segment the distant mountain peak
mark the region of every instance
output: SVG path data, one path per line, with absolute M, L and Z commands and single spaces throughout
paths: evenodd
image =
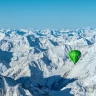
M 95 91 L 96 63 L 96 29 L 94 28 L 84 28 L 76 30 L 72 30 L 66 29 L 68 30 L 62 29 L 63 30 L 51 29 L 46 29 L 42 30 L 36 29 L 24 29 L 20 28 L 22 29 L 0 29 L 0 72 L 1 76 L 0 79 L 2 83 L 0 85 L 0 94 L 4 94 L 8 96 L 64 96 L 62 95 L 71 96 L 94 96 L 96 95 Z M 75 66 L 69 57 L 69 52 L 72 50 L 80 50 L 81 54 L 81 58 L 80 59 Z

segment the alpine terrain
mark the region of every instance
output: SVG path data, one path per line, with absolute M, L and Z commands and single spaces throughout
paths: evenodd
M 86 28 L 84 29 L 79 29 L 74 31 L 70 30 L 59 30 L 51 29 L 53 30 L 48 29 L 44 30 L 22 29 L 0 29 L 0 96 L 96 96 L 96 29 L 92 28 Z M 72 61 L 69 56 L 69 52 L 72 50 L 78 50 L 81 52 L 81 56 L 77 63 L 75 65 Z

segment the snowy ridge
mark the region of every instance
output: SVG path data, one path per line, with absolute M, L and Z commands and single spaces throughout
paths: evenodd
M 88 28 L 84 29 L 79 29 L 75 31 L 69 30 L 53 30 L 47 29 L 47 30 L 19 29 L 0 29 L 0 81 L 0 94 L 6 96 L 96 96 L 96 79 L 95 81 L 96 75 L 96 29 L 91 28 Z M 77 49 L 81 51 L 82 55 L 80 59 L 75 66 L 69 57 L 69 52 L 73 49 Z

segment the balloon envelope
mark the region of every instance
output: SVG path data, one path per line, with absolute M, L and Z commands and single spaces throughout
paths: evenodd
M 74 64 L 77 63 L 77 62 L 79 59 L 81 55 L 81 52 L 78 50 L 72 50 L 69 54 L 69 55 L 71 59 L 74 63 Z

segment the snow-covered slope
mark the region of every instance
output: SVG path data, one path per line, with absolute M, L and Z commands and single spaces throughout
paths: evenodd
M 85 29 L 79 29 L 75 31 L 69 30 L 48 30 L 50 29 L 44 30 L 23 29 L 0 29 L 0 81 L 0 96 L 52 96 L 96 96 L 96 29 L 91 28 L 87 28 Z M 80 59 L 75 66 L 69 57 L 69 52 L 74 49 L 77 49 L 81 51 L 82 55 Z

